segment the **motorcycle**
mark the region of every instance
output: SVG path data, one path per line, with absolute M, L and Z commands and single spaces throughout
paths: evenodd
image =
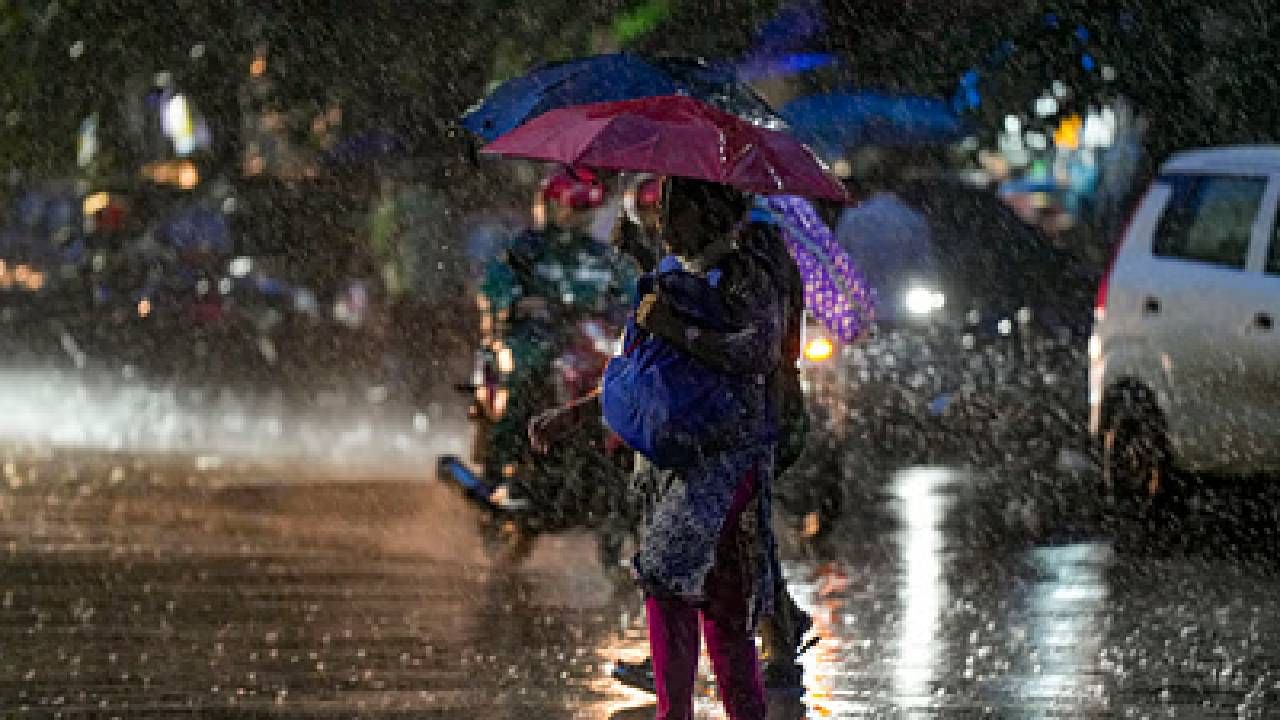
M 455 386 L 470 399 L 468 415 L 474 431 L 469 459 L 447 455 L 438 462 L 438 479 L 455 487 L 482 512 L 485 547 L 493 555 L 516 560 L 526 555 L 538 534 L 573 528 L 606 530 L 601 539 L 601 560 L 616 567 L 622 545 L 611 528 L 629 528 L 626 485 L 632 455 L 600 421 L 593 421 L 572 433 L 546 456 L 534 453 L 524 437 L 518 462 L 501 463 L 495 458 L 493 426 L 508 412 L 512 398 L 504 380 L 516 369 L 512 350 L 495 340 L 476 352 L 471 382 Z M 595 390 L 609 359 L 617 352 L 618 333 L 605 321 L 592 318 L 577 322 L 552 363 L 547 396 L 555 400 L 545 408 L 564 405 Z M 520 488 L 518 496 L 507 491 L 511 488 Z

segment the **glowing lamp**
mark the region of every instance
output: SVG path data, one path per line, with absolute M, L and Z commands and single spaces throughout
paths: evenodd
M 818 337 L 810 340 L 805 344 L 803 351 L 804 357 L 811 362 L 823 362 L 831 358 L 834 353 L 834 346 L 832 342 L 825 337 Z

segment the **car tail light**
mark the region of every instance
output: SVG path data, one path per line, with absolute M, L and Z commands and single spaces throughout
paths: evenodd
M 1132 208 L 1115 241 L 1104 273 L 1100 281 L 1095 298 L 1094 313 L 1096 323 L 1104 319 L 1110 283 L 1118 258 L 1132 224 L 1137 213 L 1145 202 L 1147 194 L 1144 194 Z
M 1094 311 L 1095 321 L 1099 322 L 1104 319 L 1110 281 L 1123 241 L 1123 234 L 1120 240 L 1115 243 L 1104 273 L 1099 283 L 1095 298 Z

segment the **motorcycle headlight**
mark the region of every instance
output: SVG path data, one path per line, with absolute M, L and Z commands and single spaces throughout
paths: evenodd
M 241 278 L 249 275 L 252 269 L 252 260 L 248 257 L 241 256 L 231 259 L 228 265 L 228 272 L 233 277 Z
M 45 283 L 45 276 L 44 272 L 33 268 L 27 268 L 24 284 L 26 289 L 33 292 L 41 290 Z
M 916 286 L 908 290 L 904 297 L 904 305 L 909 312 L 915 315 L 926 315 L 941 309 L 945 306 L 945 294 L 926 287 Z
M 811 362 L 823 362 L 831 358 L 834 353 L 834 346 L 832 342 L 825 337 L 817 337 L 807 341 L 803 349 L 803 354 L 805 358 Z

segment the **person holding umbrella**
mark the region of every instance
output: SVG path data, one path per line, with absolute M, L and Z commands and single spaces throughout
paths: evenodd
M 754 264 L 756 273 L 766 275 L 772 286 L 767 290 L 776 293 L 774 300 L 781 314 L 778 361 L 766 371 L 771 420 L 776 424 L 777 443 L 773 445 L 773 475 L 774 479 L 794 465 L 804 447 L 808 431 L 808 415 L 798 373 L 805 309 L 805 282 L 773 213 L 756 207 L 731 230 L 735 255 Z M 802 675 L 795 659 L 818 639 L 806 639 L 813 621 L 792 599 L 773 555 L 773 612 L 761 618 L 758 629 L 762 642 L 765 684 L 772 689 L 799 689 Z M 693 324 L 659 294 L 644 298 L 637 312 L 637 324 L 695 357 L 699 362 L 720 372 L 735 375 L 750 374 L 760 369 L 750 362 L 744 364 L 740 344 L 732 336 L 738 332 L 722 333 Z M 725 289 L 734 304 L 748 307 L 759 300 L 749 293 L 740 292 L 735 296 L 731 285 Z M 651 662 L 630 668 L 622 666 L 634 676 L 652 670 Z
M 717 336 L 725 354 L 736 358 L 748 411 L 726 435 L 700 449 L 697 461 L 663 469 L 646 462 L 638 474 L 647 509 L 633 568 L 645 593 L 659 720 L 692 718 L 692 695 L 699 653 L 699 635 L 704 636 L 729 718 L 765 718 L 766 701 L 753 632 L 757 619 L 771 611 L 776 563 L 768 513 L 775 443 L 767 441 L 770 406 L 764 386 L 746 378 L 764 379 L 780 361 L 783 314 L 773 275 L 754 255 L 736 249 L 732 237 L 748 207 L 745 195 L 725 185 L 672 177 L 664 202 L 663 237 L 667 249 L 686 271 L 711 283 L 743 330 Z M 655 294 L 643 298 L 634 317 L 639 329 L 653 333 L 665 306 Z M 696 330 L 688 335 L 698 343 Z
M 780 367 L 785 316 L 778 268 L 737 234 L 748 205 L 745 192 L 800 195 L 844 201 L 845 190 L 802 144 L 783 133 L 758 126 L 689 97 L 674 95 L 593 104 L 549 111 L 494 140 L 484 149 L 487 153 L 670 176 L 663 212 L 663 239 L 685 286 L 705 306 L 685 308 L 719 326 L 724 355 L 736 360 L 736 378 L 719 377 L 732 388 L 733 415 L 705 418 L 718 432 L 693 436 L 680 432 L 666 439 L 689 442 L 691 455 L 649 457 L 656 463 L 640 470 L 648 507 L 633 567 L 645 592 L 660 719 L 692 718 L 692 693 L 698 656 L 700 617 L 729 718 L 765 718 L 764 690 L 752 632 L 757 621 L 772 610 L 776 552 L 768 523 L 777 417 L 768 377 Z M 624 382 L 629 364 L 622 357 L 607 370 L 602 403 L 607 422 L 631 446 L 642 450 L 644 429 L 636 435 L 617 408 L 637 410 L 631 417 L 646 422 L 646 402 L 655 416 L 675 417 L 663 403 L 681 401 L 670 394 L 644 395 L 643 386 Z M 695 363 L 680 363 L 694 354 L 672 342 L 664 350 L 660 333 L 644 325 L 661 304 L 658 297 L 646 297 L 638 306 L 628 331 L 628 345 L 665 353 L 668 369 L 687 368 L 686 385 L 716 381 Z M 686 335 L 690 344 L 699 342 L 698 321 Z
M 795 390 L 776 388 L 779 396 L 791 392 L 799 403 L 804 403 L 794 372 L 799 359 L 804 305 L 804 283 L 771 215 L 753 211 L 737 235 L 739 241 L 753 243 L 753 251 L 772 260 L 781 271 L 786 318 L 782 340 L 783 368 L 791 369 L 773 375 L 778 382 L 795 379 Z M 761 619 L 758 630 L 763 641 L 764 685 L 775 690 L 800 688 L 801 674 L 795 658 L 806 649 L 805 638 L 813 624 L 811 618 L 794 602 L 778 569 L 774 573 L 775 612 Z M 656 242 L 661 233 L 662 178 L 641 175 L 624 190 L 625 217 L 619 220 L 615 233 L 617 245 L 649 273 L 657 267 Z M 641 325 L 682 347 L 712 367 L 731 373 L 740 367 L 731 343 L 721 340 L 718 333 L 686 323 L 666 304 L 655 299 L 646 304 Z M 545 453 L 576 427 L 601 414 L 598 392 L 569 404 L 542 412 L 529 423 L 529 437 L 534 448 Z M 628 686 L 654 692 L 654 669 L 651 657 L 636 663 L 618 662 L 613 675 Z M 794 463 L 804 441 L 802 436 L 780 446 L 775 459 L 775 475 L 780 475 Z M 700 341 L 689 343 L 689 336 L 697 336 Z M 792 203 L 804 203 L 797 198 L 790 198 Z
M 736 428 L 725 428 L 734 440 L 708 445 L 698 462 L 664 470 L 638 453 L 635 484 L 645 507 L 639 550 L 632 564 L 646 595 L 646 614 L 649 621 L 654 690 L 658 697 L 658 719 L 692 718 L 692 698 L 701 634 L 705 635 L 729 718 L 765 718 L 766 700 L 752 629 L 771 609 L 778 565 L 767 518 L 775 445 L 768 440 L 769 400 L 762 378 L 774 371 L 782 354 L 783 293 L 774 291 L 775 272 L 760 255 L 737 248 L 735 241 L 744 237 L 742 221 L 749 203 L 744 195 L 724 185 L 672 178 L 665 194 L 662 234 L 669 255 L 662 263 L 669 271 L 676 262 L 722 298 L 741 329 L 727 333 L 701 330 L 654 294 L 644 297 L 634 317 L 638 331 L 680 338 L 679 348 L 697 357 L 713 356 L 751 388 L 748 414 Z M 533 447 L 543 449 L 591 412 L 599 412 L 599 397 L 594 395 L 574 405 L 545 413 L 529 425 Z M 686 345 L 687 336 L 700 336 Z

